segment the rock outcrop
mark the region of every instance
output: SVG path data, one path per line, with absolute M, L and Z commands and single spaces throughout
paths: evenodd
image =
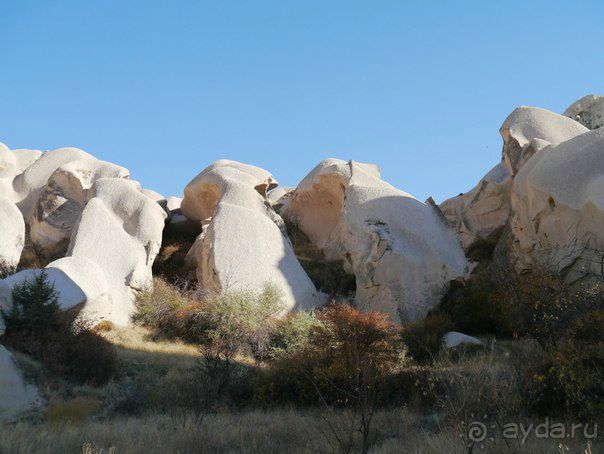
M 514 176 L 519 169 L 538 149 L 543 147 L 543 142 L 531 145 L 532 139 L 539 139 L 551 144 L 557 144 L 589 131 L 586 127 L 575 121 L 547 110 L 539 108 L 522 106 L 514 110 L 506 119 L 500 129 L 500 133 L 504 141 L 502 153 L 502 160 L 510 174 Z
M 465 250 L 478 238 L 486 238 L 494 231 L 506 223 L 509 215 L 510 205 L 510 194 L 512 183 L 511 176 L 503 163 L 499 163 L 481 179 L 477 186 L 468 192 L 447 200 L 440 205 L 441 212 L 453 226 L 460 237 Z
M 510 219 L 511 257 L 516 269 L 520 271 L 528 268 L 537 261 L 560 272 L 575 265 L 582 267 L 586 263 L 577 263 L 578 259 L 584 257 L 586 242 L 595 247 L 601 247 L 604 243 L 604 129 L 598 129 L 573 138 L 557 145 L 550 145 L 537 152 L 519 171 L 514 180 L 511 202 L 512 212 Z
M 53 168 L 57 161 L 61 161 L 61 165 L 50 174 L 46 183 L 33 203 L 33 208 L 26 214 L 32 242 L 46 257 L 51 258 L 61 257 L 65 254 L 73 228 L 80 216 L 88 200 L 88 192 L 94 183 L 101 178 L 129 178 L 129 173 L 127 169 L 110 163 L 99 160 L 89 155 L 82 158 L 65 162 L 64 154 L 71 155 L 75 157 L 85 152 L 75 149 L 59 149 L 51 152 L 47 152 L 36 162 L 36 166 L 43 167 L 45 172 L 48 168 Z
M 105 304 L 95 303 L 92 310 L 101 318 L 110 320 L 118 325 L 128 325 L 134 308 L 133 299 L 136 291 L 152 288 L 152 265 L 161 245 L 163 227 L 166 214 L 160 205 L 142 193 L 138 182 L 117 178 L 101 178 L 92 186 L 89 200 L 73 230 L 67 255 L 70 260 L 87 259 L 97 265 L 99 279 L 104 279 L 108 287 L 108 297 Z
M 0 423 L 17 416 L 22 413 L 33 408 L 39 400 L 39 396 L 36 387 L 27 383 L 26 382 L 23 375 L 17 367 L 15 363 L 13 355 L 4 347 L 0 344 Z
M 393 321 L 399 323 L 421 318 L 435 305 L 446 290 L 449 281 L 465 274 L 466 260 L 458 238 L 449 227 L 437 208 L 423 203 L 406 193 L 381 180 L 378 166 L 336 159 L 327 159 L 319 164 L 298 186 L 282 209 L 283 216 L 306 234 L 313 244 L 323 251 L 327 259 L 342 259 L 348 272 L 356 276 L 356 303 L 362 310 L 376 310 L 388 313 Z
M 271 174 L 260 168 L 232 161 L 221 160 L 208 167 L 186 186 L 181 207 L 182 213 L 190 220 L 201 223 L 203 230 L 193 246 L 188 258 L 196 262 L 197 268 L 196 274 L 201 288 L 208 292 L 243 289 L 261 290 L 266 284 L 273 284 L 282 292 L 284 305 L 287 310 L 314 308 L 321 302 L 314 286 L 298 262 L 284 228 L 283 221 L 272 209 L 266 199 L 267 191 L 278 185 Z
M 454 226 L 466 249 L 478 238 L 486 238 L 491 233 L 506 224 L 509 216 L 511 202 L 510 197 L 513 177 L 525 163 L 536 153 L 548 145 L 562 142 L 587 132 L 587 128 L 568 118 L 543 109 L 523 106 L 516 109 L 507 117 L 500 129 L 500 133 L 503 139 L 502 161 L 497 165 L 469 192 L 447 200 L 440 205 L 441 210 L 450 223 Z
M 602 128 L 604 125 L 604 96 L 599 96 L 591 94 L 580 99 L 567 108 L 563 115 L 564 115 L 580 123 L 591 130 Z
M 448 349 L 455 348 L 463 345 L 467 345 L 484 346 L 485 344 L 481 341 L 475 337 L 471 336 L 458 332 L 451 331 L 443 335 L 442 342 L 443 346 Z
M 21 213 L 15 204 L 8 200 L 3 198 L 0 193 L 0 279 L 10 274 L 14 273 L 19 262 L 25 239 L 25 224 Z
M 0 196 L 5 198 L 13 202 L 17 202 L 19 198 L 13 186 L 13 180 L 38 159 L 42 155 L 41 151 L 37 150 L 19 149 L 11 150 L 4 144 L 0 142 Z

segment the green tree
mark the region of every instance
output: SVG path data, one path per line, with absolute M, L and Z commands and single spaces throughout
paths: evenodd
M 12 290 L 13 305 L 9 311 L 1 311 L 5 321 L 7 334 L 24 330 L 35 330 L 44 329 L 57 324 L 57 314 L 59 310 L 59 305 L 58 300 L 59 294 L 55 289 L 53 284 L 48 281 L 47 272 L 43 271 L 35 274 L 32 280 L 26 279 L 22 282 L 15 284 Z

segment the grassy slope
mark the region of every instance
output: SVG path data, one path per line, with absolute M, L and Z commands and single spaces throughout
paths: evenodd
M 1 453 L 136 453 L 172 452 L 179 453 L 206 452 L 334 452 L 334 446 L 321 410 L 278 409 L 266 411 L 221 412 L 207 416 L 198 424 L 189 419 L 176 420 L 153 409 L 151 405 L 144 411 L 131 416 L 115 410 L 115 405 L 139 383 L 161 383 L 167 376 L 183 374 L 195 367 L 198 352 L 194 347 L 180 343 L 149 341 L 147 329 L 137 327 L 128 330 L 115 329 L 106 333 L 106 337 L 116 344 L 123 364 L 124 376 L 120 381 L 97 389 L 84 386 L 76 387 L 48 378 L 36 364 L 29 361 L 26 366 L 32 376 L 46 393 L 49 405 L 43 414 L 26 421 L 0 428 L 0 449 Z M 381 453 L 407 452 L 412 453 L 446 453 L 467 452 L 462 441 L 454 430 L 436 425 L 430 418 L 421 417 L 405 408 L 379 412 L 376 417 L 377 432 L 373 451 Z M 558 440 L 537 440 L 532 438 L 520 452 L 558 452 Z M 486 440 L 483 452 L 510 452 L 510 447 L 502 440 Z M 565 441 L 571 452 L 583 452 L 587 444 L 583 439 Z M 345 415 L 339 413 L 330 417 L 332 421 L 340 421 Z M 592 451 L 599 452 L 601 445 Z

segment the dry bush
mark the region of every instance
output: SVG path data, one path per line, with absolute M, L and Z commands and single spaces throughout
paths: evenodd
M 374 414 L 379 404 L 381 390 L 387 376 L 399 370 L 405 362 L 405 350 L 397 327 L 386 320 L 386 316 L 377 312 L 363 313 L 347 304 L 337 304 L 317 312 L 318 323 L 313 325 L 308 332 L 308 341 L 300 345 L 292 353 L 283 355 L 277 362 L 277 370 L 288 370 L 297 387 L 307 388 L 305 395 L 309 394 L 308 388 L 314 389 L 316 402 L 323 407 L 322 417 L 325 423 L 323 434 L 326 439 L 334 440 L 332 448 L 346 453 L 358 449 L 362 452 L 367 452 L 375 436 L 373 425 Z M 344 412 L 335 411 L 344 407 Z
M 411 355 L 418 363 L 425 363 L 432 360 L 439 352 L 441 348 L 443 335 L 456 329 L 455 323 L 445 314 L 436 312 L 430 314 L 424 319 L 417 322 L 406 324 L 403 328 L 401 336 Z
M 132 318 L 134 322 L 153 329 L 156 337 L 177 338 L 188 341 L 195 341 L 191 332 L 196 312 L 199 306 L 195 293 L 169 283 L 162 279 L 156 277 L 153 289 L 137 293 L 135 301 L 136 311 Z
M 283 312 L 282 295 L 278 288 L 270 284 L 266 284 L 261 292 L 249 291 L 230 291 L 207 298 L 201 304 L 195 316 L 194 334 L 201 344 L 209 348 L 215 348 L 221 351 L 223 355 L 231 356 L 240 353 L 247 353 L 263 359 L 269 352 L 270 340 L 278 325 L 278 315 Z
M 525 400 L 531 403 L 531 410 L 540 415 L 556 415 L 566 417 L 576 417 L 587 420 L 599 417 L 604 413 L 604 335 L 602 331 L 604 324 L 604 310 L 595 309 L 586 313 L 570 324 L 563 338 L 557 342 L 555 347 L 550 348 L 539 356 L 524 362 L 520 369 L 524 384 L 523 392 Z

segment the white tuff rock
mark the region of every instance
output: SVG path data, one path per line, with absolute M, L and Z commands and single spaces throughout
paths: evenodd
M 604 243 L 604 129 L 596 129 L 556 145 L 551 145 L 537 152 L 520 170 L 514 180 L 512 195 L 512 214 L 510 219 L 511 235 L 511 253 L 517 270 L 527 269 L 536 259 L 560 271 L 576 263 L 586 252 L 583 247 L 587 240 L 592 246 L 599 247 Z
M 51 152 L 47 152 L 36 162 L 36 166 L 45 169 L 52 168 L 59 160 L 62 164 L 52 172 L 43 188 L 39 191 L 36 201 L 32 199 L 33 207 L 26 215 L 32 241 L 47 257 L 63 256 L 69 242 L 73 227 L 79 218 L 88 200 L 88 193 L 94 182 L 102 178 L 129 178 L 128 170 L 117 165 L 96 159 L 90 155 L 66 162 L 63 155 L 74 156 L 81 155 L 81 150 L 73 149 L 62 149 Z
M 320 303 L 315 287 L 302 268 L 284 231 L 283 221 L 272 209 L 265 198 L 268 189 L 272 189 L 277 184 L 270 173 L 260 168 L 232 161 L 222 160 L 212 164 L 191 181 L 185 189 L 181 209 L 183 214 L 192 221 L 202 222 L 203 232 L 197 239 L 187 259 L 196 261 L 198 281 L 206 291 L 215 292 L 228 290 L 249 289 L 260 291 L 268 282 L 274 285 L 282 292 L 285 309 L 311 309 Z
M 536 150 L 531 145 L 532 139 L 540 139 L 551 144 L 555 144 L 565 141 L 588 131 L 586 127 L 575 121 L 542 108 L 522 106 L 514 110 L 506 119 L 500 129 L 500 133 L 504 141 L 502 159 L 508 171 L 513 177 L 521 166 Z M 536 147 L 542 149 L 542 143 Z
M 484 176 L 475 188 L 464 194 L 448 199 L 440 205 L 441 212 L 454 227 L 462 241 L 463 245 L 466 250 L 478 237 L 485 238 L 494 231 L 505 224 L 508 218 L 510 206 L 510 195 L 512 180 L 508 171 L 503 163 L 499 163 Z
M 447 200 L 440 205 L 443 214 L 455 228 L 466 250 L 476 238 L 485 238 L 496 229 L 505 225 L 509 216 L 512 180 L 519 170 L 535 153 L 549 145 L 565 141 L 588 131 L 585 127 L 575 121 L 541 108 L 527 107 L 523 106 L 516 109 L 506 118 L 500 129 L 500 133 L 503 139 L 502 162 L 497 165 L 469 192 Z
M 442 341 L 444 348 L 455 348 L 461 345 L 471 345 L 484 346 L 485 344 L 477 338 L 458 332 L 448 332 L 443 336 Z
M 15 271 L 19 261 L 24 244 L 25 234 L 25 224 L 21 213 L 15 204 L 8 200 L 0 196 L 0 278 Z
M 348 271 L 356 276 L 357 303 L 363 310 L 377 310 L 388 313 L 393 321 L 398 323 L 421 318 L 437 303 L 452 279 L 464 275 L 467 263 L 458 239 L 437 208 L 423 203 L 406 193 L 381 180 L 379 169 L 376 165 L 328 159 L 320 163 L 298 186 L 283 209 L 283 216 L 298 226 L 316 246 L 322 249 L 327 259 L 343 260 Z
M 166 213 L 158 204 L 142 193 L 138 182 L 117 178 L 103 178 L 96 181 L 91 190 L 90 199 L 73 231 L 67 255 L 79 260 L 85 258 L 95 263 L 108 286 L 108 301 L 105 306 L 95 305 L 94 310 L 105 318 L 121 326 L 129 324 L 134 307 L 133 300 L 135 292 L 152 287 L 152 264 L 160 248 Z

